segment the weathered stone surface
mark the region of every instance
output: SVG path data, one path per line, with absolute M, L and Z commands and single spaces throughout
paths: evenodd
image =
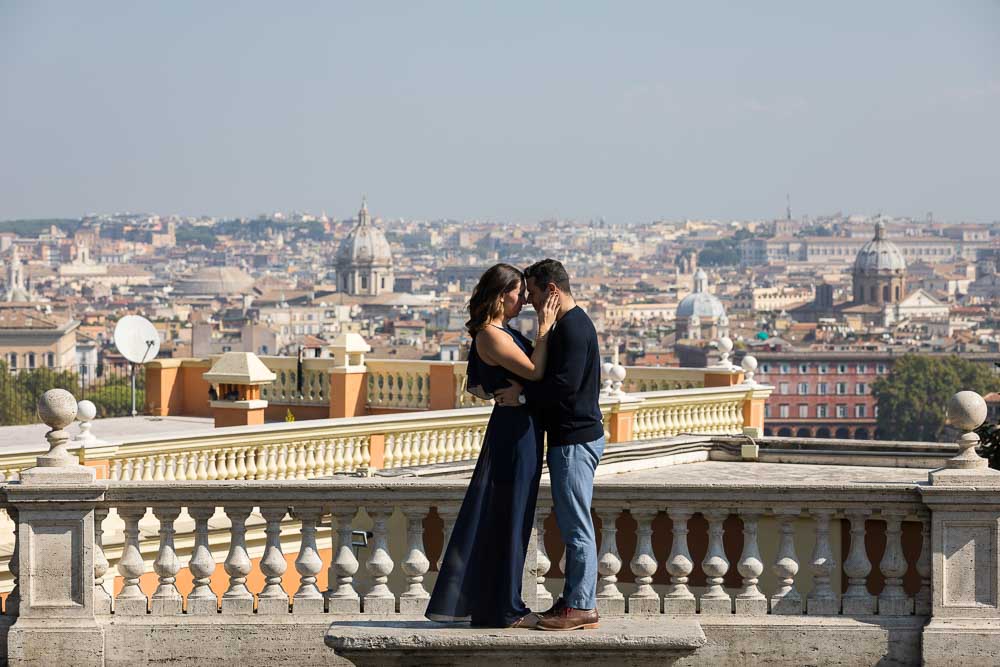
M 602 620 L 600 629 L 571 632 L 549 632 L 525 629 L 472 628 L 464 624 L 441 624 L 428 621 L 346 621 L 332 623 L 326 634 L 326 645 L 356 665 L 455 665 L 462 664 L 495 665 L 574 664 L 585 662 L 590 665 L 641 665 L 668 664 L 672 658 L 694 652 L 707 641 L 697 622 L 694 618 L 661 618 L 652 619 L 624 619 Z
M 935 619 L 923 630 L 922 641 L 922 655 L 923 665 L 930 667 L 953 667 L 957 665 L 995 665 L 1000 663 L 1000 622 L 993 620 L 939 620 Z

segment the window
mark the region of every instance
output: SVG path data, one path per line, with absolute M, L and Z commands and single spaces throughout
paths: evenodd
M 767 403 L 765 403 L 765 419 L 771 418 L 771 405 Z
M 845 418 L 848 416 L 847 411 L 847 404 L 838 404 L 836 407 L 836 417 L 841 418 Z
M 368 278 L 366 275 L 362 275 L 361 278 L 361 289 L 367 289 L 368 287 Z
M 865 418 L 867 415 L 866 404 L 855 404 L 855 418 Z
M 816 418 L 828 418 L 828 406 L 824 404 L 820 404 L 822 405 L 817 405 L 816 412 Z
M 790 368 L 789 364 L 783 362 L 780 366 L 780 373 L 783 374 L 787 374 L 790 372 Z
M 46 354 L 46 365 L 51 368 L 55 366 L 55 357 L 54 353 L 50 352 Z
M 36 354 L 32 352 L 27 354 L 27 368 L 32 369 L 36 367 Z
M 877 418 L 878 416 L 879 408 L 878 410 L 878 405 L 874 405 L 876 406 L 873 406 L 873 417 Z
M 779 385 L 779 393 L 782 394 L 788 394 L 789 392 L 789 383 L 785 382 L 781 382 Z
M 769 371 L 769 364 L 765 363 L 760 365 L 759 370 L 762 373 L 768 373 Z
M 867 387 L 866 383 L 860 382 L 855 384 L 855 393 L 858 395 L 866 395 Z
M 828 383 L 819 383 L 817 386 L 817 395 L 828 395 Z
M 818 368 L 818 372 L 821 374 L 825 374 L 827 373 L 829 369 L 828 365 L 824 363 L 825 364 L 819 364 Z
M 17 369 L 17 353 L 8 353 L 7 357 L 8 365 L 9 369 Z
M 809 391 L 809 383 L 798 383 L 798 395 L 808 395 Z
M 837 371 L 839 374 L 843 374 L 847 372 L 848 367 L 847 364 L 839 364 L 838 367 Z
M 799 367 L 799 372 L 804 374 L 808 372 L 809 368 L 808 364 L 800 364 Z
M 884 374 L 886 371 L 886 365 L 884 364 L 877 364 L 876 370 L 877 374 Z
M 779 405 L 779 418 L 789 418 L 789 405 L 785 404 Z
M 846 395 L 848 392 L 848 384 L 841 382 L 836 384 L 836 395 Z
M 808 404 L 799 404 L 798 409 L 798 416 L 801 418 L 808 418 Z
M 857 372 L 860 374 L 867 373 L 867 365 L 863 363 L 859 363 L 857 366 Z

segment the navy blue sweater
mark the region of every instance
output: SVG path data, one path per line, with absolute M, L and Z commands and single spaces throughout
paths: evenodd
M 602 416 L 599 405 L 601 364 L 599 346 L 596 331 L 590 317 L 577 305 L 559 319 L 549 334 L 546 369 L 543 380 L 525 385 L 525 392 L 528 403 L 542 421 L 548 435 L 548 446 L 553 447 L 591 442 L 603 436 L 604 432 Z

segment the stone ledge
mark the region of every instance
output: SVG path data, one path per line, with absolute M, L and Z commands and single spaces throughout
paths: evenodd
M 662 664 L 670 658 L 691 654 L 707 642 L 696 618 L 662 617 L 652 619 L 603 619 L 598 629 L 567 632 L 549 632 L 526 629 L 473 628 L 466 624 L 451 624 L 412 619 L 333 622 L 326 633 L 325 643 L 337 654 L 357 665 L 436 665 L 467 664 L 470 659 L 477 665 L 574 664 L 584 661 L 591 665 L 621 665 L 624 654 L 629 657 L 629 665 Z

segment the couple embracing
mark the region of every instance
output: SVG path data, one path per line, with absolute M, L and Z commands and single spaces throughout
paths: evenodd
M 596 538 L 590 513 L 594 474 L 606 444 L 599 405 L 600 359 L 596 330 L 586 313 L 575 303 L 565 268 L 557 260 L 545 259 L 522 271 L 508 264 L 497 264 L 484 273 L 470 298 L 468 329 L 473 338 L 468 361 L 468 391 L 495 401 L 475 470 L 451 535 L 426 615 L 434 621 L 470 620 L 476 626 L 571 630 L 597 627 L 596 592 L 597 570 Z M 537 614 L 526 607 L 521 592 L 522 575 L 535 512 L 546 434 L 548 446 L 547 461 L 556 520 L 567 551 L 564 592 L 550 610 Z M 539 317 L 535 343 L 507 325 L 529 301 Z

